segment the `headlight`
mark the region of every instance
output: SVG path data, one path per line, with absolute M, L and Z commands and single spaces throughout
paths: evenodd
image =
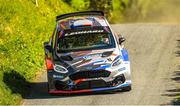
M 112 66 L 117 66 L 121 64 L 122 64 L 123 60 L 119 58 L 120 59 L 115 60 L 112 64 Z
M 61 73 L 67 73 L 69 71 L 67 69 L 62 66 L 55 64 L 54 67 L 54 71 Z

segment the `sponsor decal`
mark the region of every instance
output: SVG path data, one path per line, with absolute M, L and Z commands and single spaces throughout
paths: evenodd
M 93 33 L 101 33 L 105 31 L 103 30 L 89 30 L 87 31 L 82 31 L 74 32 L 66 33 L 65 36 L 68 36 L 80 34 Z
M 101 57 L 102 55 L 102 53 L 96 53 L 98 54 L 93 54 L 82 57 L 87 60 L 90 59 L 92 59 L 94 57 Z
M 118 71 L 122 71 L 126 69 L 127 68 L 123 67 L 119 69 L 118 70 Z
M 60 75 L 53 75 L 53 78 L 60 78 L 61 79 L 65 77 L 61 75 Z

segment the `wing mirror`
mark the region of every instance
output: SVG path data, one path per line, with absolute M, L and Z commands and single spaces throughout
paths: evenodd
M 50 42 L 44 42 L 44 47 L 46 52 L 47 51 L 52 52 L 52 48 L 50 44 L 48 43 Z
M 121 37 L 119 39 L 119 44 L 121 45 L 126 39 L 122 36 L 120 34 Z

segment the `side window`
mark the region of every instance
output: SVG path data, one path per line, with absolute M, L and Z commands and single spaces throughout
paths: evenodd
M 119 38 L 117 34 L 118 33 L 113 33 L 118 44 L 119 44 L 119 39 L 118 41 Z

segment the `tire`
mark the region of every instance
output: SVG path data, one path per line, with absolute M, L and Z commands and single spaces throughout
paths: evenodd
M 51 91 L 49 89 L 49 83 L 47 83 L 47 90 L 49 95 L 54 96 L 56 95 L 48 92 Z
M 126 92 L 127 91 L 131 91 L 132 87 L 130 86 L 128 86 L 121 89 Z
M 49 84 L 47 82 L 47 90 L 49 93 Z

